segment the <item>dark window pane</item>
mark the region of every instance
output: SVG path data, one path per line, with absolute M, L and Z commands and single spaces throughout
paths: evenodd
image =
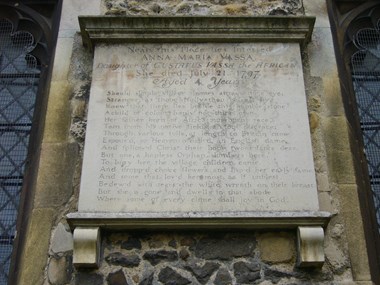
M 10 260 L 12 252 L 12 243 L 15 235 L 17 214 L 27 152 L 30 132 L 39 77 L 39 69 L 37 65 L 37 60 L 32 56 L 27 53 L 34 49 L 34 39 L 30 33 L 21 31 L 14 32 L 11 22 L 5 19 L 0 19 L 0 179 L 0 284 L 5 284 L 7 283 Z

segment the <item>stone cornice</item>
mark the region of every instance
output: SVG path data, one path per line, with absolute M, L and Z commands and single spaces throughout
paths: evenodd
M 208 17 L 196 16 L 188 16 L 184 17 L 172 16 L 101 16 L 79 16 L 79 20 L 83 43 L 89 50 L 93 51 L 95 45 L 99 43 L 132 43 L 136 42 L 145 43 L 172 43 L 179 42 L 183 43 L 190 42 L 202 43 L 207 42 L 295 42 L 300 44 L 301 48 L 305 47 L 310 40 L 315 21 L 315 17 L 309 17 L 305 16 L 299 17 L 268 16 L 254 17 L 236 17 L 212 16 Z

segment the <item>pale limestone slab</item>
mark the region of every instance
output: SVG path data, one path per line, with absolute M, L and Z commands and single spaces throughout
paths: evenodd
M 318 211 L 318 202 L 311 146 L 299 44 L 283 44 L 277 43 L 211 44 L 142 44 L 98 45 L 95 50 L 94 64 L 79 205 L 79 212 L 126 212 L 145 213 L 149 212 L 174 213 L 224 213 L 264 211 Z
M 59 35 L 60 38 L 68 38 L 66 37 L 72 38 L 75 34 L 75 33 L 79 31 L 79 25 L 77 20 L 79 15 L 84 15 L 82 14 L 91 15 L 98 15 L 102 12 L 100 10 L 101 4 L 101 0 L 83 0 L 79 1 L 75 0 L 63 0 L 62 7 L 62 13 L 60 22 Z
M 66 231 L 65 226 L 61 223 L 59 223 L 54 232 L 51 241 L 51 243 L 50 248 L 53 254 L 61 253 L 73 250 L 73 237 L 71 232 Z

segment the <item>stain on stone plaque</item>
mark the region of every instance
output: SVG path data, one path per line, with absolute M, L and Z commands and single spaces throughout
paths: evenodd
M 98 45 L 95 52 L 79 207 L 79 211 L 134 212 L 175 212 L 184 213 L 318 210 L 318 203 L 299 45 L 273 43 L 228 44 L 138 44 Z

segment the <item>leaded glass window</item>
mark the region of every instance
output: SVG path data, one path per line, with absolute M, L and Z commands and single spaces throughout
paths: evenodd
M 23 31 L 15 31 L 12 22 L 4 18 L 0 20 L 0 178 L 0 284 L 7 284 L 8 274 L 12 250 L 12 243 L 16 233 L 16 222 L 25 164 L 27 153 L 34 108 L 36 97 L 40 72 L 36 58 L 29 54 L 35 48 L 35 42 L 33 36 L 29 32 Z
M 354 89 L 360 120 L 365 150 L 368 166 L 368 170 L 375 208 L 379 231 L 380 229 L 380 19 L 366 17 L 360 22 L 362 23 L 353 36 L 353 42 L 357 50 L 351 57 L 352 77 Z

